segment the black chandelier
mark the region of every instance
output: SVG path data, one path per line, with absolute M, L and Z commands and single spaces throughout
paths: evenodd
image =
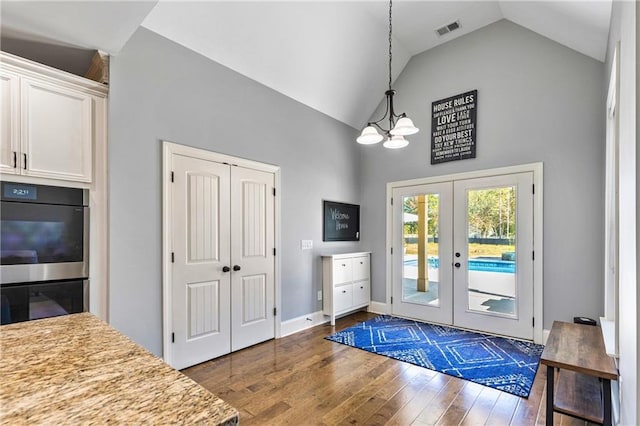
M 392 82 L 392 0 L 389 1 L 389 74 L 388 89 L 385 93 L 386 99 L 386 110 L 384 116 L 377 121 L 369 122 L 356 141 L 361 144 L 375 144 L 384 140 L 386 135 L 386 140 L 382 146 L 393 149 L 402 148 L 408 145 L 409 142 L 403 136 L 417 133 L 419 129 L 415 127 L 411 119 L 407 117 L 405 113 L 395 114 L 393 103 L 393 98 L 396 92 L 391 86 Z M 380 123 L 387 119 L 389 122 L 389 128 L 385 130 Z M 383 134 L 378 133 L 379 129 Z

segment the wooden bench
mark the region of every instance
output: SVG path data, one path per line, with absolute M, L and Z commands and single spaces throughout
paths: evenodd
M 603 425 L 611 425 L 611 380 L 617 380 L 618 374 L 613 359 L 606 354 L 604 343 L 600 327 L 554 321 L 551 331 L 541 358 L 541 364 L 547 365 L 547 384 L 546 425 L 553 426 L 553 412 L 559 412 L 580 419 Z M 557 386 L 555 386 L 555 369 L 559 369 Z

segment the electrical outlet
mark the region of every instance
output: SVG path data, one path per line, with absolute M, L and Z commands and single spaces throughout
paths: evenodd
M 313 248 L 313 240 L 301 240 L 301 250 L 309 250 Z
M 322 290 L 319 290 L 317 293 L 317 299 L 318 301 L 322 301 L 323 297 Z

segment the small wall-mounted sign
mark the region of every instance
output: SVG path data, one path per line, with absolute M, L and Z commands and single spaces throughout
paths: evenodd
M 341 203 L 324 200 L 323 205 L 323 214 L 324 218 L 323 229 L 323 241 L 359 241 L 359 205 Z
M 476 137 L 477 97 L 477 89 L 468 92 L 433 102 L 432 109 L 431 164 L 435 164 L 476 157 Z

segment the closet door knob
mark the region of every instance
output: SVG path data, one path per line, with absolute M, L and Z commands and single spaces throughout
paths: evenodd
M 225 273 L 230 271 L 230 268 L 228 266 L 224 266 L 222 269 L 222 272 L 226 272 Z
M 233 271 L 240 271 L 241 269 L 242 268 L 238 265 L 234 265 L 233 267 Z

